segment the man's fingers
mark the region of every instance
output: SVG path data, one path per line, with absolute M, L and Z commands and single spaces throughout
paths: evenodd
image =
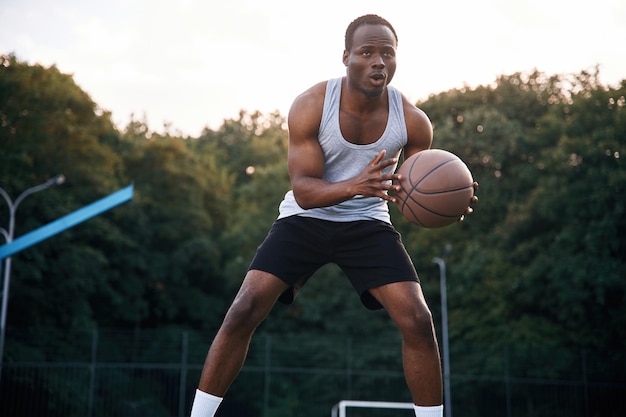
M 379 153 L 372 161 L 373 166 L 374 165 L 378 165 L 381 162 L 384 157 L 386 153 L 386 150 L 382 149 Z

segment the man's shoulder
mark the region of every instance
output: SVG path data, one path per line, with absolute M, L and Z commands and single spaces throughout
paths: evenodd
M 332 81 L 330 80 L 325 80 L 317 83 L 313 85 L 306 90 L 302 93 L 301 93 L 299 97 L 302 96 L 310 97 L 313 96 L 319 97 L 320 95 L 324 97 L 327 87 L 328 83 Z
M 309 108 L 322 107 L 324 100 L 326 91 L 326 87 L 329 81 L 329 80 L 318 82 L 318 83 L 310 87 L 295 98 L 292 104 L 292 109 L 295 108 L 301 109 L 304 108 Z
M 313 136 L 317 134 L 322 118 L 327 85 L 330 80 L 326 80 L 317 83 L 303 92 L 294 99 L 289 111 L 288 120 L 289 130 L 293 133 L 299 131 L 304 132 Z
M 344 77 L 336 77 L 338 78 L 333 78 L 318 82 L 307 89 L 297 97 L 304 96 L 315 96 L 319 97 L 320 96 L 324 96 L 330 84 L 336 88 L 338 87 L 340 88 Z
M 388 88 L 392 88 L 399 94 L 401 98 L 402 106 L 405 116 L 405 118 L 414 120 L 415 121 L 423 123 L 430 123 L 429 117 L 423 110 L 413 103 L 403 94 L 398 89 L 388 85 Z

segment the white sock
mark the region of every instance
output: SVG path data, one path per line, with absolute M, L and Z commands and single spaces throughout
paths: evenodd
M 214 417 L 217 410 L 222 401 L 222 398 L 207 393 L 196 389 L 196 392 L 192 407 L 191 413 L 191 417 Z
M 427 407 L 419 406 L 414 404 L 415 416 L 418 417 L 443 417 L 443 405 Z

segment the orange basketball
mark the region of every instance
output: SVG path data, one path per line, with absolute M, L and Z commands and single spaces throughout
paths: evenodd
M 426 228 L 437 228 L 449 225 L 457 221 L 465 212 L 469 205 L 474 192 L 472 174 L 464 162 L 457 156 L 450 152 L 439 149 L 429 149 L 417 153 L 408 158 L 402 163 L 397 172 L 402 176 L 400 182 L 401 190 L 396 192 L 397 204 L 400 211 L 404 217 L 413 223 Z

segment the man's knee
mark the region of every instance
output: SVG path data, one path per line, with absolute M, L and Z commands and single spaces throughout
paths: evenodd
M 226 315 L 222 324 L 222 330 L 229 333 L 238 332 L 252 332 L 261 322 L 265 315 L 261 311 L 260 304 L 256 301 L 254 297 L 240 297 L 238 296 L 231 305 Z
M 434 333 L 432 315 L 429 309 L 425 305 L 412 309 L 410 313 L 399 318 L 396 323 L 405 341 L 413 341 L 421 343 L 425 342 L 434 341 Z
M 245 332 L 252 332 L 263 321 L 275 303 L 279 295 L 286 285 L 281 282 L 276 278 L 268 274 L 257 271 L 250 271 L 227 313 L 222 326 L 225 331 L 234 332 L 242 331 Z

